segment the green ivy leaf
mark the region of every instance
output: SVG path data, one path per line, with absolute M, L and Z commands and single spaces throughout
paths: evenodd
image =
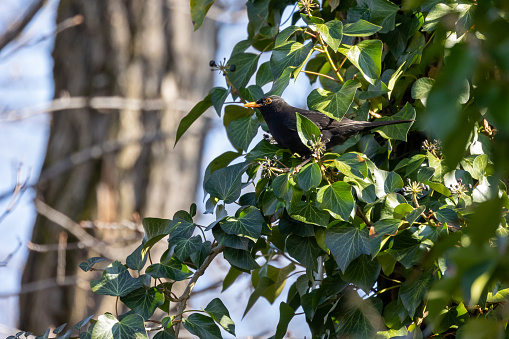
M 211 95 L 211 101 L 213 106 L 216 111 L 217 114 L 220 118 L 222 108 L 227 97 L 230 93 L 230 91 L 225 88 L 221 87 L 215 87 L 210 91 Z
M 292 234 L 286 240 L 285 246 L 288 254 L 294 258 L 308 269 L 316 272 L 318 267 L 317 262 L 317 257 L 322 253 L 322 249 L 318 245 L 315 237 L 302 237 Z
M 351 192 L 352 188 L 349 184 L 345 182 L 338 181 L 331 184 L 321 187 L 317 194 L 317 208 L 329 211 L 334 218 L 348 221 L 351 214 L 355 207 L 355 202 Z
M 193 253 L 199 252 L 202 246 L 202 241 L 201 236 L 194 236 L 190 238 L 179 238 L 171 244 L 175 245 L 174 254 L 176 258 L 183 262 Z
M 314 203 L 306 202 L 301 201 L 296 207 L 292 209 L 290 216 L 294 219 L 305 223 L 312 224 L 319 226 L 327 226 L 329 221 L 329 213 L 325 211 L 321 210 L 316 207 Z
M 370 254 L 371 250 L 369 242 L 367 228 L 361 229 L 345 222 L 339 222 L 327 229 L 326 236 L 326 243 L 339 267 L 343 273 L 344 273 L 352 261 L 362 254 Z
M 297 176 L 297 182 L 300 188 L 305 191 L 308 191 L 316 187 L 321 183 L 322 177 L 319 165 L 316 163 L 312 163 L 304 166 L 299 172 Z
M 394 172 L 390 172 L 378 169 L 377 168 L 374 172 L 375 183 L 376 195 L 380 198 L 401 188 L 404 186 L 403 180 L 401 178 L 398 174 Z
M 295 314 L 295 310 L 285 302 L 281 302 L 279 307 L 280 315 L 279 320 L 274 338 L 275 339 L 283 339 L 286 334 L 288 327 L 289 324 L 291 320 L 294 316 Z
M 268 83 L 273 81 L 273 77 L 272 72 L 270 66 L 270 62 L 268 61 L 261 64 L 256 74 L 256 85 L 261 87 Z
M 322 24 L 315 24 L 316 29 L 320 34 L 325 42 L 329 45 L 334 52 L 336 52 L 341 42 L 343 35 L 343 25 L 341 21 L 337 20 L 332 20 Z
M 91 338 L 111 339 L 124 338 L 149 339 L 144 325 L 144 321 L 142 317 L 136 314 L 132 314 L 128 315 L 119 322 L 111 313 L 105 313 L 107 314 L 100 315 L 93 329 Z
M 377 25 L 382 26 L 382 29 L 378 32 L 382 33 L 386 33 L 393 30 L 395 26 L 395 18 L 396 14 L 399 10 L 399 6 L 387 0 L 363 0 L 368 6 L 370 10 L 371 18 L 371 22 Z
M 381 267 L 379 263 L 375 260 L 372 260 L 369 255 L 362 255 L 353 260 L 352 262 L 347 268 L 344 274 L 340 274 L 342 279 L 347 282 L 351 283 L 360 287 L 367 295 L 371 291 L 380 273 Z
M 183 318 L 182 321 L 183 326 L 192 334 L 196 336 L 201 339 L 222 339 L 221 331 L 212 318 L 198 313 L 193 313 L 187 318 Z
M 405 308 L 409 313 L 409 315 L 412 319 L 416 310 L 419 305 L 424 299 L 434 279 L 433 270 L 429 270 L 418 275 L 417 279 L 409 279 L 403 282 L 399 291 L 399 297 Z
M 359 178 L 364 179 L 368 174 L 368 170 L 366 162 L 363 157 L 360 153 L 348 152 L 350 153 L 344 153 L 334 160 L 334 166 L 342 173 L 346 176 Z
M 244 118 L 238 119 L 231 121 L 227 128 L 227 134 L 230 141 L 235 148 L 246 151 L 248 148 L 252 140 L 256 135 L 258 130 L 259 124 L 257 117 L 246 117 Z
M 93 292 L 101 295 L 120 296 L 124 296 L 139 288 L 143 285 L 143 280 L 138 278 L 138 279 L 132 277 L 125 266 L 118 261 L 115 261 L 108 266 L 104 271 L 100 279 L 91 281 L 90 285 Z
M 415 99 L 420 99 L 425 107 L 426 103 L 429 93 L 435 82 L 435 80 L 431 78 L 422 77 L 424 78 L 420 78 L 412 85 L 411 94 L 412 98 Z
M 239 91 L 240 95 L 246 100 L 251 102 L 252 101 L 256 101 L 265 95 L 261 87 L 257 85 L 251 85 L 246 88 L 240 88 Z
M 230 248 L 226 247 L 223 253 L 225 258 L 231 265 L 246 271 L 249 271 L 260 267 L 248 251 Z
M 263 217 L 260 212 L 255 206 L 250 206 L 242 210 L 238 218 L 234 217 L 228 217 L 223 221 L 219 223 L 224 232 L 228 234 L 247 238 L 255 242 L 256 242 L 261 235 L 262 226 L 264 222 Z
M 396 219 L 383 219 L 375 222 L 373 226 L 374 226 L 375 235 L 370 237 L 371 257 L 375 257 L 389 238 L 387 235 L 391 236 L 396 234 L 400 225 L 402 224 L 402 220 Z
M 244 163 L 240 163 L 223 168 L 213 172 L 204 184 L 205 190 L 212 196 L 225 201 L 227 204 L 235 201 L 240 197 L 241 189 L 241 178 L 246 169 L 248 164 Z
M 191 14 L 191 18 L 193 22 L 194 30 L 195 31 L 199 29 L 202 25 L 205 17 L 208 11 L 215 1 L 216 0 L 191 0 L 190 2 Z
M 228 78 L 235 89 L 245 88 L 255 71 L 256 73 L 259 57 L 259 55 L 250 53 L 238 53 L 233 55 L 228 62 L 229 65 L 236 65 L 236 69 L 235 72 L 228 72 Z
M 128 307 L 137 314 L 141 316 L 145 321 L 149 319 L 157 308 L 164 303 L 164 295 L 160 292 L 154 287 L 147 289 L 145 287 L 141 287 L 125 296 L 121 297 L 121 301 Z
M 219 227 L 214 227 L 212 230 L 214 237 L 220 245 L 227 247 L 243 250 L 248 250 L 250 241 L 248 238 L 228 234 Z
M 214 321 L 218 323 L 224 330 L 235 336 L 235 325 L 231 318 L 228 310 L 223 303 L 219 298 L 215 298 L 207 305 L 204 311 L 208 313 Z
M 302 65 L 312 52 L 314 43 L 310 42 L 304 45 L 299 42 L 291 41 L 287 41 L 274 49 L 270 61 L 271 68 L 273 75 L 274 79 L 280 78 L 286 68 L 291 67 L 299 68 Z
M 391 125 L 387 126 L 379 127 L 373 130 L 380 133 L 384 138 L 404 141 L 407 142 L 407 135 L 409 130 L 413 123 L 403 123 L 399 124 Z M 415 110 L 411 104 L 407 103 L 400 111 L 394 115 L 390 117 L 385 117 L 376 120 L 378 121 L 385 121 L 406 120 L 410 120 L 415 119 L 416 114 Z
M 348 36 L 361 37 L 365 37 L 370 36 L 380 31 L 382 27 L 361 19 L 353 23 L 348 24 L 344 25 L 343 32 L 344 35 Z
M 180 281 L 185 279 L 192 274 L 186 266 L 172 257 L 169 261 L 158 263 L 151 265 L 146 269 L 146 273 L 154 278 L 165 278 L 170 279 L 176 281 Z
M 298 26 L 292 25 L 279 32 L 279 33 L 276 38 L 275 45 L 276 48 L 288 41 L 288 40 L 294 33 L 303 31 L 303 28 L 302 28 Z
M 145 265 L 148 258 L 148 256 L 147 255 L 143 255 L 143 244 L 142 244 L 136 248 L 126 259 L 126 263 L 127 267 L 133 270 L 141 271 Z
M 348 80 L 340 89 L 339 91 L 335 93 L 319 88 L 312 91 L 307 99 L 308 107 L 312 110 L 316 110 L 323 113 L 329 117 L 340 121 L 349 110 L 353 102 L 356 91 L 356 89 L 360 87 L 360 83 L 355 80 Z
M 181 120 L 177 129 L 176 139 L 174 146 L 175 146 L 183 135 L 188 129 L 206 110 L 212 106 L 212 99 L 211 101 L 212 94 L 208 94 L 203 100 L 196 104 L 190 112 Z

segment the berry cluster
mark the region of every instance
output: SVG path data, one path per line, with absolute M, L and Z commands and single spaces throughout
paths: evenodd
M 235 72 L 236 68 L 236 65 L 228 65 L 225 57 L 221 63 L 221 61 L 217 62 L 215 60 L 211 60 L 208 65 L 212 68 L 211 71 L 218 71 L 224 75 L 229 71 L 230 72 Z

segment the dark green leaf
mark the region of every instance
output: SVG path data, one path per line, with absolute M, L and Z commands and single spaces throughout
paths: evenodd
M 384 137 L 390 139 L 394 139 L 403 141 L 407 142 L 407 134 L 410 128 L 413 123 L 401 123 L 387 126 L 379 127 L 373 130 L 380 133 Z M 390 117 L 385 117 L 376 120 L 378 121 L 385 121 L 406 120 L 410 120 L 415 119 L 416 114 L 415 110 L 411 104 L 407 103 L 400 111 L 394 115 Z
M 289 67 L 294 67 L 299 68 L 309 56 L 312 52 L 313 47 L 313 43 L 309 42 L 308 44 L 304 45 L 298 42 L 292 41 L 288 41 L 276 47 L 273 51 L 270 61 L 271 68 L 274 79 L 279 79 L 282 75 L 284 70 Z
M 133 270 L 137 270 L 138 271 L 142 270 L 145 265 L 148 258 L 148 256 L 147 255 L 143 255 L 142 251 L 143 247 L 143 243 L 142 245 L 138 246 L 135 251 L 128 256 L 127 255 L 126 263 L 127 267 Z
M 279 33 L 276 38 L 275 46 L 276 48 L 285 43 L 295 32 L 300 32 L 304 30 L 300 27 L 292 25 L 286 28 L 280 32 Z
M 219 327 L 217 326 L 212 318 L 198 313 L 193 313 L 187 318 L 183 318 L 182 321 L 183 326 L 192 334 L 196 336 L 201 339 L 223 339 Z
M 181 120 L 179 125 L 177 129 L 176 139 L 174 145 L 178 144 L 177 143 L 183 135 L 194 122 L 196 120 L 209 108 L 212 106 L 212 99 L 211 101 L 212 94 L 210 94 L 194 106 L 192 110 Z
M 228 77 L 230 81 L 234 88 L 239 89 L 245 87 L 248 83 L 252 76 L 256 71 L 259 58 L 259 55 L 254 54 L 250 53 L 240 53 L 236 54 L 233 54 L 228 63 L 230 65 L 236 65 L 236 69 L 235 72 L 229 72 Z
M 381 74 L 381 60 L 383 44 L 380 40 L 364 40 L 359 43 L 349 48 L 340 47 L 339 51 L 347 56 L 347 57 L 361 72 L 366 80 L 370 83 L 374 85 Z
M 340 222 L 327 229 L 326 236 L 326 240 L 327 246 L 330 250 L 340 269 L 344 273 L 352 261 L 362 254 L 370 254 L 371 250 L 368 236 L 368 232 L 366 228 L 362 229 L 362 230 L 345 222 Z
M 435 79 L 429 78 L 423 77 L 425 78 L 420 78 L 412 85 L 411 94 L 412 98 L 415 99 L 420 99 L 424 106 L 425 105 L 426 105 L 427 98 L 431 89 L 435 83 Z
M 304 166 L 299 172 L 297 176 L 297 182 L 300 188 L 305 191 L 308 191 L 316 187 L 320 184 L 322 177 L 319 165 L 316 163 L 312 163 Z
M 230 267 L 230 268 L 225 278 L 224 278 L 221 292 L 223 292 L 233 284 L 236 280 L 243 272 L 239 270 L 238 270 L 234 267 Z
M 99 257 L 92 257 L 87 260 L 87 262 L 83 262 L 79 264 L 79 267 L 85 272 L 87 272 L 92 269 L 95 264 L 102 261 L 106 260 L 105 258 Z
M 158 263 L 151 265 L 146 269 L 146 273 L 155 278 L 166 278 L 171 279 L 175 281 L 180 281 L 185 279 L 192 274 L 187 267 L 187 266 L 181 263 L 172 257 L 169 262 Z
M 250 117 L 246 117 L 244 118 L 238 119 L 231 121 L 227 128 L 227 134 L 229 139 L 232 144 L 236 149 L 247 150 L 252 140 L 256 135 L 258 130 L 259 124 L 258 119 Z
M 325 211 L 321 210 L 316 207 L 314 203 L 308 202 L 303 202 L 301 201 L 296 207 L 292 209 L 290 216 L 294 219 L 305 223 L 312 224 L 319 226 L 327 226 L 329 222 L 329 213 Z
M 241 96 L 246 100 L 252 102 L 252 101 L 256 101 L 265 95 L 261 87 L 257 85 L 251 85 L 246 88 L 240 88 L 239 91 Z
M 374 236 L 370 236 L 371 256 L 374 258 L 378 253 L 383 245 L 384 241 L 388 238 L 387 235 L 395 235 L 397 232 L 399 227 L 402 223 L 402 221 L 398 219 L 382 219 L 384 220 L 379 220 L 374 223 L 374 228 L 375 232 Z
M 320 130 L 311 120 L 297 112 L 295 112 L 296 116 L 296 125 L 298 134 L 301 140 L 304 145 L 308 145 L 308 142 L 313 142 L 317 140 L 321 134 Z
M 218 116 L 221 116 L 221 113 L 222 107 L 226 99 L 230 92 L 230 91 L 224 88 L 220 87 L 214 87 L 211 91 L 211 101 L 214 108 L 215 109 Z
M 371 23 L 367 21 L 363 20 L 359 20 L 353 23 L 344 25 L 343 34 L 348 36 L 363 37 L 370 36 L 376 33 L 382 29 L 382 27 Z
M 235 335 L 235 325 L 230 316 L 229 312 L 223 303 L 219 298 L 215 298 L 208 304 L 204 310 L 206 312 L 210 315 L 212 319 L 218 323 L 223 329 L 232 334 Z
M 194 236 L 190 238 L 180 238 L 172 243 L 175 247 L 174 254 L 176 258 L 183 262 L 192 254 L 200 251 L 202 245 L 202 241 L 201 236 Z
M 250 241 L 248 238 L 228 234 L 219 227 L 215 227 L 212 229 L 214 237 L 219 244 L 223 246 L 244 250 L 248 250 L 249 245 Z
M 315 237 L 302 237 L 292 234 L 287 238 L 286 243 L 286 249 L 289 255 L 296 259 L 300 263 L 310 270 L 317 271 L 317 258 L 322 252 L 321 248 L 317 244 Z
M 393 172 L 384 171 L 377 168 L 374 173 L 376 193 L 376 195 L 380 198 L 401 188 L 404 186 L 403 180 L 401 178 L 397 173 Z
M 262 139 L 246 156 L 246 160 L 250 162 L 252 162 L 255 160 L 260 159 L 264 159 L 264 157 L 270 158 L 269 159 L 274 157 L 277 151 L 281 149 L 277 144 L 272 144 L 266 140 Z
M 418 306 L 424 299 L 434 279 L 433 272 L 430 270 L 424 272 L 421 272 L 416 279 L 411 279 L 407 280 L 402 284 L 400 289 L 399 294 L 400 299 L 404 306 L 408 311 L 410 317 L 413 317 Z
M 232 265 L 239 268 L 247 271 L 259 268 L 259 266 L 248 251 L 230 248 L 226 247 L 224 251 L 224 258 Z
M 241 177 L 247 167 L 247 163 L 241 163 L 233 165 L 218 170 L 212 173 L 209 178 L 204 184 L 205 190 L 212 196 L 225 201 L 225 203 L 231 203 L 235 201 L 239 198 L 241 190 Z
M 334 119 L 340 121 L 348 111 L 352 105 L 357 88 L 360 87 L 360 83 L 355 80 L 348 80 L 336 94 L 320 88 L 313 90 L 308 97 L 307 102 L 310 109 L 319 111 Z
M 257 208 L 253 206 L 249 206 L 241 212 L 239 218 L 233 217 L 227 217 L 224 221 L 220 222 L 221 228 L 228 234 L 234 235 L 247 238 L 256 242 L 261 235 L 262 226 L 264 222 L 263 217 L 260 212 Z
M 395 16 L 400 7 L 387 0 L 368 0 L 366 2 L 371 11 L 371 22 L 377 25 L 382 26 L 382 29 L 378 32 L 382 33 L 386 33 L 394 29 L 395 25 Z
M 378 277 L 380 273 L 381 267 L 379 263 L 375 260 L 372 260 L 369 255 L 362 255 L 353 260 L 346 270 L 344 274 L 341 274 L 341 278 L 345 281 L 353 284 L 359 287 L 367 294 L 369 294 Z
M 347 183 L 340 181 L 321 187 L 317 194 L 317 207 L 331 212 L 332 216 L 337 219 L 348 221 L 351 214 L 355 207 L 355 202 L 351 192 L 351 186 Z
M 164 303 L 164 295 L 160 292 L 154 287 L 147 290 L 145 287 L 141 287 L 125 296 L 121 297 L 121 301 L 128 307 L 137 314 L 139 314 L 145 321 L 149 319 L 157 308 Z
M 281 339 L 285 336 L 290 322 L 294 316 L 295 314 L 295 310 L 285 302 L 281 302 L 279 307 L 280 315 L 279 320 L 274 338 L 275 339 Z
M 104 271 L 100 279 L 91 281 L 91 288 L 93 292 L 101 295 L 120 296 L 122 297 L 139 288 L 143 285 L 142 279 L 137 279 L 132 277 L 125 266 L 118 261 L 115 261 L 108 266 Z

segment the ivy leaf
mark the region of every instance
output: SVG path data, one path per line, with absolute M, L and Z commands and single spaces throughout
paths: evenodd
M 409 315 L 412 319 L 414 315 L 417 308 L 424 299 L 431 285 L 434 280 L 434 276 L 432 270 L 429 270 L 418 275 L 417 279 L 409 279 L 404 282 L 401 286 L 399 293 L 399 297 L 406 310 L 409 312 Z
M 182 321 L 183 326 L 192 334 L 196 336 L 201 339 L 222 339 L 221 331 L 212 318 L 208 316 L 201 314 L 197 313 L 193 313 L 187 318 L 183 318 Z
M 253 206 L 249 206 L 243 210 L 238 218 L 232 217 L 227 217 L 224 221 L 220 222 L 220 226 L 227 234 L 234 235 L 247 238 L 255 242 L 256 242 L 261 235 L 262 226 L 264 223 L 264 219 L 260 212 L 257 208 Z
M 191 0 L 190 2 L 191 14 L 191 18 L 193 23 L 194 29 L 194 31 L 198 30 L 202 25 L 205 17 L 208 11 L 215 1 L 216 0 Z
M 219 227 L 214 227 L 212 230 L 214 237 L 220 245 L 231 248 L 243 250 L 247 251 L 249 246 L 250 240 L 247 238 L 228 234 Z
M 176 258 L 183 262 L 193 253 L 199 252 L 202 246 L 202 240 L 200 236 L 194 236 L 190 238 L 179 238 L 171 244 L 175 245 L 174 254 Z
M 347 56 L 347 57 L 361 72 L 366 80 L 370 83 L 374 85 L 376 81 L 381 75 L 381 60 L 383 44 L 380 40 L 364 40 L 350 48 L 340 47 L 338 51 Z
M 345 281 L 356 285 L 362 289 L 366 294 L 370 293 L 380 273 L 381 267 L 379 263 L 375 260 L 372 260 L 369 255 L 360 255 L 359 257 L 352 261 L 353 262 L 349 265 L 344 274 L 341 274 L 341 278 Z
M 105 258 L 99 257 L 92 257 L 87 260 L 87 262 L 83 262 L 79 264 L 79 267 L 85 272 L 87 272 L 92 269 L 95 264 L 102 261 L 106 260 Z
M 388 239 L 387 235 L 394 235 L 397 233 L 398 229 L 402 222 L 401 220 L 397 219 L 383 219 L 375 222 L 373 226 L 374 226 L 375 235 L 370 237 L 371 255 L 374 258 L 378 253 L 384 244 Z
M 143 255 L 143 244 L 142 244 L 136 248 L 126 259 L 126 264 L 128 268 L 139 271 L 142 270 L 145 265 L 148 258 L 148 256 L 147 255 Z
M 256 76 L 256 85 L 261 87 L 268 83 L 273 81 L 273 77 L 272 72 L 270 66 L 270 62 L 268 61 L 263 63 L 262 63 L 258 69 Z
M 258 130 L 259 124 L 258 120 L 254 117 L 246 117 L 244 118 L 238 119 L 231 121 L 227 128 L 227 134 L 229 139 L 232 144 L 236 149 L 247 150 L 252 140 L 256 135 Z
M 316 110 L 323 113 L 329 117 L 340 121 L 349 110 L 353 102 L 356 91 L 356 89 L 360 87 L 360 83 L 356 80 L 348 80 L 340 89 L 339 91 L 335 93 L 319 88 L 312 91 L 307 99 L 308 107 L 312 110 Z
M 325 211 L 321 210 L 316 207 L 314 203 L 306 202 L 301 201 L 296 207 L 292 209 L 290 216 L 294 219 L 305 223 L 312 224 L 319 226 L 327 226 L 329 221 L 329 213 Z
M 368 232 L 367 228 L 361 229 L 345 222 L 340 222 L 335 224 L 326 231 L 326 243 L 339 267 L 343 273 L 344 273 L 352 261 L 362 254 L 370 254 L 371 250 L 368 237 Z
M 438 3 L 431 10 L 427 15 L 424 23 L 422 27 L 422 31 L 431 31 L 435 30 L 436 27 L 440 21 L 442 17 L 452 12 L 452 8 L 447 5 L 443 3 Z
M 177 260 L 172 257 L 169 261 L 165 261 L 151 265 L 146 269 L 146 273 L 154 278 L 165 278 L 170 279 L 176 281 L 180 281 L 185 279 L 192 274 L 186 266 Z
M 174 146 L 175 146 L 183 135 L 187 130 L 206 110 L 212 106 L 212 99 L 211 101 L 212 94 L 208 94 L 203 100 L 196 104 L 190 112 L 181 120 L 177 129 L 176 139 Z
M 355 202 L 351 192 L 351 186 L 345 182 L 338 181 L 331 184 L 321 187 L 317 194 L 317 208 L 331 212 L 332 216 L 337 219 L 341 219 L 347 221 L 355 207 Z
M 376 131 L 385 138 L 399 140 L 407 142 L 407 134 L 409 130 L 413 123 L 411 122 L 409 123 L 403 123 L 380 127 L 373 130 Z M 410 120 L 415 119 L 416 114 L 415 110 L 411 104 L 407 103 L 400 111 L 394 115 L 390 117 L 385 117 L 376 120 L 378 121 L 385 121 L 406 120 Z
M 241 191 L 241 178 L 248 165 L 245 163 L 240 163 L 220 169 L 212 173 L 204 185 L 206 191 L 212 196 L 221 200 L 224 200 L 227 204 L 235 201 L 239 198 Z
M 302 28 L 298 26 L 292 25 L 279 32 L 279 33 L 276 38 L 275 45 L 276 48 L 280 46 L 286 42 L 294 33 L 303 31 L 303 28 Z
M 377 25 L 382 26 L 382 29 L 378 32 L 382 33 L 386 33 L 393 30 L 395 26 L 395 17 L 400 7 L 387 0 L 365 0 L 370 10 L 371 17 L 370 21 Z
M 375 183 L 376 195 L 380 198 L 401 188 L 404 186 L 403 180 L 401 178 L 397 173 L 376 169 L 374 172 Z
M 310 42 L 305 45 L 299 42 L 292 41 L 288 41 L 276 47 L 272 52 L 272 55 L 270 61 L 271 68 L 273 75 L 274 79 L 278 79 L 282 75 L 284 70 L 289 67 L 293 67 L 298 68 L 302 65 L 312 52 L 314 43 Z
M 245 88 L 252 76 L 256 71 L 259 58 L 259 55 L 254 54 L 250 53 L 238 53 L 233 55 L 228 62 L 229 65 L 236 65 L 236 69 L 235 72 L 228 72 L 228 78 L 235 89 Z
M 121 297 L 121 301 L 128 307 L 137 314 L 141 316 L 145 321 L 149 319 L 157 308 L 158 307 L 163 304 L 165 299 L 163 293 L 160 292 L 154 287 L 147 289 L 145 287 L 141 287 L 125 296 Z
M 264 96 L 264 93 L 261 87 L 257 85 L 251 85 L 246 88 L 240 88 L 239 91 L 242 97 L 248 101 L 256 101 L 260 98 Z
M 294 316 L 295 315 L 295 311 L 291 306 L 284 302 L 281 302 L 279 307 L 280 313 L 279 321 L 277 326 L 276 333 L 274 337 L 276 339 L 283 339 L 287 332 L 288 326 L 291 320 Z
M 215 298 L 208 304 L 204 310 L 206 312 L 210 315 L 212 319 L 220 325 L 225 330 L 231 334 L 235 336 L 235 325 L 231 318 L 228 310 L 223 303 L 219 298 Z
M 334 52 L 336 52 L 341 42 L 343 35 L 343 25 L 341 21 L 337 20 L 332 20 L 322 24 L 315 24 L 316 29 L 320 34 L 325 42 L 329 45 Z
M 316 187 L 321 183 L 322 177 L 319 165 L 316 163 L 312 163 L 304 166 L 299 172 L 297 178 L 297 182 L 300 188 L 305 191 L 308 191 Z
M 222 108 L 227 97 L 230 93 L 230 91 L 225 88 L 221 87 L 215 87 L 210 91 L 211 93 L 211 101 L 213 106 L 216 111 L 217 114 L 220 118 Z
M 282 75 L 278 78 L 274 78 L 274 81 L 271 90 L 266 94 L 269 95 L 276 95 L 281 96 L 284 91 L 289 84 L 290 78 L 291 78 L 294 71 L 295 67 L 288 67 L 283 71 Z
M 249 271 L 260 267 L 257 262 L 256 262 L 248 251 L 230 248 L 226 247 L 223 253 L 225 258 L 231 265 L 246 271 Z
M 281 147 L 276 144 L 272 144 L 268 141 L 264 139 L 263 138 L 245 157 L 247 161 L 252 162 L 257 159 L 272 158 L 275 156 L 277 151 L 281 149 Z
M 301 237 L 294 234 L 291 234 L 286 240 L 285 246 L 288 254 L 294 258 L 308 269 L 312 270 L 316 272 L 318 267 L 317 262 L 317 257 L 322 253 L 322 249 L 318 245 L 315 237 Z
M 382 27 L 361 19 L 353 23 L 348 24 L 344 25 L 343 32 L 344 35 L 348 36 L 361 37 L 365 37 L 370 36 L 376 33 L 382 29 Z
M 295 112 L 296 116 L 296 125 L 298 134 L 303 144 L 309 147 L 308 142 L 314 142 L 321 134 L 320 130 L 311 120 L 297 112 Z
M 148 336 L 146 332 L 143 319 L 140 315 L 134 314 L 127 315 L 119 322 L 110 312 L 99 316 L 97 321 L 94 326 L 92 333 L 91 338 L 112 339 L 117 338 L 125 338 L 148 339 Z
M 118 261 L 115 261 L 108 266 L 104 271 L 100 279 L 91 281 L 91 288 L 93 292 L 101 295 L 120 296 L 122 297 L 139 288 L 143 285 L 143 280 L 138 278 L 138 279 L 132 277 L 125 266 Z
M 420 78 L 412 85 L 411 94 L 412 98 L 415 99 L 420 99 L 423 105 L 425 106 L 429 93 L 435 82 L 435 80 L 431 78 L 430 78 L 422 77 L 424 78 Z

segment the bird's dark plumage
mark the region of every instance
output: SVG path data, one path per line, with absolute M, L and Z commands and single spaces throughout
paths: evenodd
M 366 121 L 356 121 L 348 118 L 344 118 L 340 121 L 331 118 L 319 112 L 301 109 L 289 105 L 279 96 L 272 95 L 259 99 L 258 101 L 245 104 L 246 107 L 257 107 L 263 116 L 273 137 L 281 147 L 289 149 L 293 152 L 303 156 L 307 156 L 311 155 L 311 151 L 307 146 L 303 144 L 298 134 L 296 126 L 296 111 L 309 119 L 318 126 L 322 134 L 322 140 L 328 140 L 326 146 L 328 148 L 341 144 L 351 137 L 359 133 L 370 130 L 377 127 L 387 125 L 413 122 L 413 120 L 381 121 L 368 122 Z

